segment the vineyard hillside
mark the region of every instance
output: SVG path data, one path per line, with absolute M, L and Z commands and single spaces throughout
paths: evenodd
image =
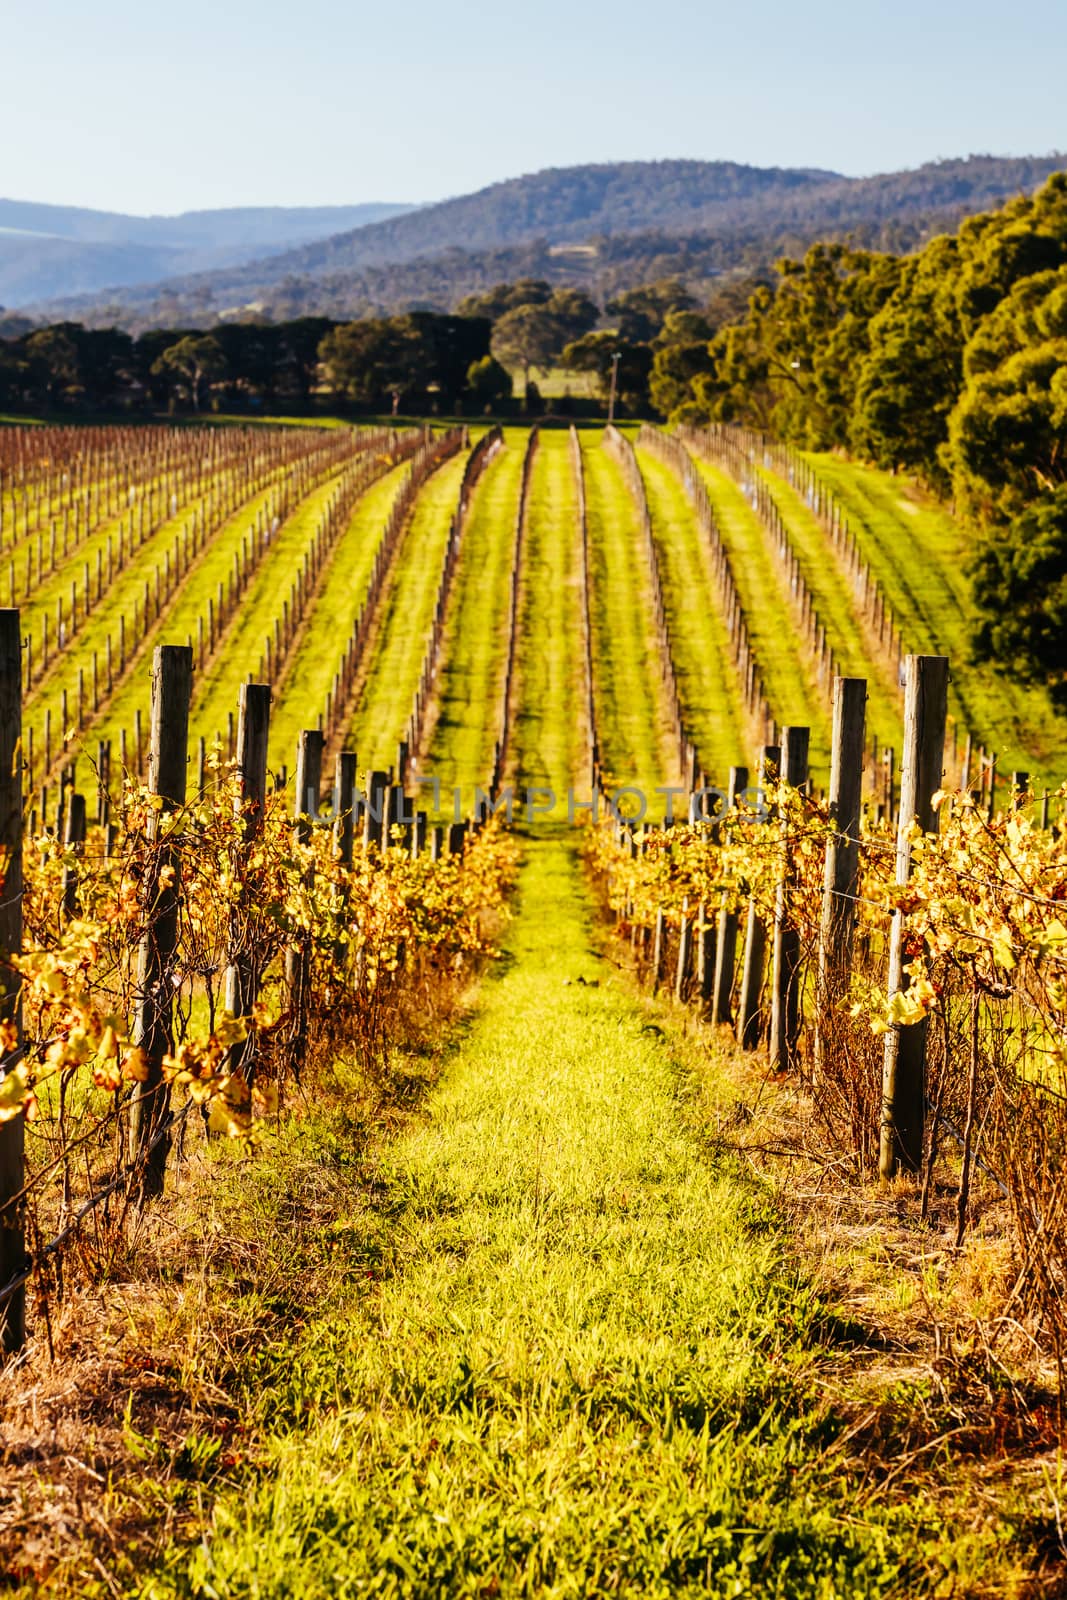
M 1045 687 L 972 659 L 967 531 L 917 482 L 735 425 L 238 424 L 0 426 L 0 1420 L 0 1587 L 22 1597 L 647 1596 L 1053 1596 L 1067 1584 L 1059 1486 L 1064 1435 L 1067 1087 L 1067 721 Z

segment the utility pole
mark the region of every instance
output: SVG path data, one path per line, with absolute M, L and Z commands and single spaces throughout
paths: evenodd
M 615 351 L 611 359 L 611 375 L 608 416 L 608 424 L 613 425 L 617 391 L 617 380 L 618 368 L 622 352 Z

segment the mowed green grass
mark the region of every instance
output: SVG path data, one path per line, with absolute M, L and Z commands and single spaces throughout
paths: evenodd
M 398 551 L 392 577 L 385 590 L 380 622 L 368 668 L 345 744 L 357 752 L 360 768 L 388 770 L 395 762 L 398 743 L 403 736 L 412 708 L 434 609 L 441 566 L 466 461 L 463 451 L 438 468 L 421 490 Z
M 136 709 L 142 709 L 146 741 L 150 698 L 151 648 L 158 643 L 197 645 L 197 619 L 207 613 L 208 598 L 215 596 L 219 582 L 228 582 L 235 554 L 272 492 L 269 487 L 249 499 L 227 519 L 185 577 L 160 618 L 152 622 L 147 635 L 127 617 L 127 662 L 136 648 L 141 657 L 129 668 L 125 680 L 116 683 L 114 695 L 102 706 L 98 717 L 87 726 L 82 739 L 112 739 L 113 770 L 117 772 L 119 739 L 122 728 L 132 735 Z M 77 665 L 91 660 L 92 649 L 97 648 L 102 671 L 106 636 L 111 631 L 114 645 L 114 672 L 118 674 L 118 608 L 100 606 L 77 641 L 67 669 L 76 680 Z M 143 599 L 144 570 L 130 576 L 133 600 Z
M 240 686 L 251 678 L 260 682 L 260 663 L 276 618 L 281 619 L 283 605 L 340 480 L 338 473 L 310 491 L 282 524 L 261 559 L 242 598 L 241 605 L 226 634 L 222 648 L 195 679 L 190 721 L 191 736 L 210 738 L 226 728 L 228 711 L 237 711 Z
M 24 710 L 56 697 L 56 690 L 76 685 L 78 665 L 90 668 L 93 650 L 98 652 L 100 671 L 104 671 L 107 634 L 112 635 L 116 670 L 120 615 L 127 618 L 127 651 L 140 636 L 145 581 L 149 581 L 154 605 L 156 565 L 163 566 L 165 554 L 173 549 L 174 539 L 190 526 L 199 507 L 209 518 L 212 497 L 209 491 L 182 504 L 115 574 L 86 621 L 84 617 L 84 565 L 89 562 L 92 592 L 95 598 L 97 551 L 104 557 L 104 582 L 106 586 L 106 556 L 108 537 L 112 536 L 117 560 L 119 526 L 128 527 L 128 513 L 104 520 L 79 549 L 58 565 L 55 573 L 44 577 L 19 604 L 22 630 L 33 638 L 35 674 L 41 667 L 42 618 L 48 617 L 50 658 L 48 669 L 24 699 Z M 61 599 L 69 627 L 71 580 L 78 582 L 79 632 L 62 654 L 56 654 L 56 601 Z M 266 500 L 266 489 L 250 499 L 248 505 L 257 510 Z M 19 582 L 25 577 L 23 556 L 22 571 L 15 562 Z
M 950 712 L 958 718 L 961 732 L 969 727 L 976 742 L 998 752 L 1000 770 L 1028 769 L 1035 784 L 1058 786 L 1067 775 L 1063 753 L 1067 740 L 1067 719 L 1057 713 L 1044 689 L 1024 686 L 989 666 L 978 666 L 970 660 L 972 605 L 967 574 L 974 537 L 906 479 L 820 454 L 808 457 L 844 506 L 861 551 L 882 584 L 909 651 L 949 655 L 951 665 Z
M 810 764 L 813 774 L 821 781 L 829 772 L 830 706 L 818 686 L 808 652 L 799 639 L 788 589 L 779 574 L 769 540 L 741 489 L 728 474 L 694 457 L 695 464 L 706 484 L 745 613 L 751 642 L 757 655 L 771 712 L 778 724 L 806 726 L 810 728 Z
M 550 815 L 568 816 L 568 789 L 582 800 L 588 799 L 580 575 L 580 544 L 577 517 L 577 494 L 567 432 L 547 429 L 539 435 L 528 495 L 522 569 L 510 780 L 520 785 L 550 790 L 556 801 Z M 548 807 L 547 796 L 540 796 L 537 805 Z
M 371 485 L 359 499 L 325 569 L 319 593 L 306 614 L 304 624 L 283 677 L 276 681 L 271 718 L 271 764 L 293 766 L 298 738 L 303 729 L 316 727 L 318 716 L 325 713 L 325 704 L 365 596 L 374 556 L 398 492 L 411 469 L 405 461 Z
M 423 775 L 440 780 L 444 810 L 451 816 L 456 808 L 456 793 L 460 815 L 470 814 L 478 787 L 484 791 L 490 781 L 495 743 L 500 734 L 500 701 L 506 665 L 509 591 L 526 430 L 508 429 L 505 448 L 494 457 L 475 489 L 454 578 L 444 643 L 444 656 L 436 687 L 437 714 L 423 765 Z
M 685 715 L 710 783 L 726 787 L 730 766 L 751 764 L 740 682 L 733 664 L 731 643 L 720 608 L 707 545 L 683 487 L 668 466 L 644 449 L 638 455 L 657 547 L 665 603 L 671 627 L 675 670 Z
M 650 581 L 637 512 L 619 466 L 603 447 L 600 435 L 582 435 L 590 551 L 590 601 L 594 671 L 594 695 L 602 762 L 611 787 L 635 787 L 646 799 L 650 819 L 659 819 L 667 804 L 655 791 L 658 787 L 679 784 L 678 754 L 662 683 L 650 596 Z
M 762 473 L 772 492 L 822 622 L 826 627 L 841 675 L 866 678 L 868 686 L 867 722 L 869 743 L 872 730 L 877 736 L 879 747 L 890 744 L 899 750 L 903 735 L 902 697 L 897 679 L 895 657 L 892 663 L 865 638 L 852 585 L 829 539 L 801 495 L 785 479 L 770 471 Z
M 296 1330 L 247 1340 L 241 1361 L 249 1466 L 198 1488 L 188 1545 L 171 1548 L 138 1592 L 158 1600 L 324 1600 L 516 1597 L 535 1600 L 666 1600 L 695 1595 L 740 1600 L 884 1600 L 981 1592 L 1011 1534 L 990 1505 L 974 1532 L 947 1494 L 917 1494 L 903 1466 L 893 1504 L 850 1462 L 847 1429 L 822 1398 L 849 1355 L 832 1345 L 835 1323 L 787 1260 L 787 1244 L 764 1192 L 685 1117 L 701 1105 L 697 1081 L 665 1031 L 589 944 L 595 913 L 568 831 L 530 843 L 504 962 L 483 987 L 480 1005 L 417 1124 L 376 1162 L 370 1183 L 346 1155 L 343 1137 L 324 1137 L 311 1115 L 296 1125 L 310 1156 L 329 1160 L 341 1210 L 327 1225 L 336 1292 L 306 1309 Z

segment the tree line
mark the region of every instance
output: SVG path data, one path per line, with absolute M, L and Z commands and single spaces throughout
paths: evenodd
M 527 277 L 462 299 L 453 314 L 424 311 L 346 321 L 308 316 L 274 324 L 262 318 L 221 323 L 208 331 L 191 328 L 153 329 L 134 337 L 118 328 L 92 329 L 71 321 L 40 327 L 16 317 L 0 320 L 0 408 L 16 411 L 245 411 L 335 404 L 369 412 L 442 413 L 507 410 L 517 379 L 521 409 L 536 413 L 542 406 L 534 375 L 552 369 L 592 378 L 594 389 L 605 402 L 613 379 L 620 409 L 648 415 L 653 358 L 660 345 L 711 339 L 715 326 L 678 279 L 665 279 L 619 294 L 602 310 L 582 291 Z M 746 296 L 734 294 L 733 310 L 743 309 Z
M 676 422 L 739 421 L 814 450 L 841 449 L 886 469 L 914 473 L 952 506 L 974 533 L 971 579 L 976 610 L 975 655 L 1047 686 L 1067 704 L 1067 173 L 1059 173 L 1035 195 L 973 217 L 910 256 L 866 251 L 840 243 L 815 244 L 801 259 L 779 262 L 777 284 L 758 288 L 744 315 L 711 339 L 657 352 L 649 384 L 654 402 Z

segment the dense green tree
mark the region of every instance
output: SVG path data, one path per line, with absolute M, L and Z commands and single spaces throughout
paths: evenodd
M 485 317 L 494 323 L 506 313 L 521 306 L 545 304 L 553 294 L 552 285 L 544 280 L 521 278 L 515 281 L 499 283 L 487 290 L 469 295 L 460 300 L 456 307 L 456 314 L 465 317 Z
M 555 290 L 543 303 L 518 305 L 502 314 L 492 326 L 492 348 L 494 355 L 505 365 L 522 369 L 524 385 L 528 385 L 531 367 L 546 370 L 558 361 L 567 345 L 595 326 L 599 314 L 592 302 L 576 289 Z
M 614 319 L 619 338 L 628 344 L 651 343 L 661 331 L 668 316 L 673 312 L 693 310 L 697 304 L 683 282 L 676 278 L 669 278 L 632 288 L 608 301 L 606 315 Z
M 467 390 L 478 403 L 490 405 L 495 401 L 511 397 L 513 392 L 513 382 L 510 372 L 490 355 L 486 355 L 471 363 L 467 375 Z
M 225 374 L 226 366 L 224 354 L 217 340 L 209 335 L 188 335 L 165 348 L 153 364 L 152 371 L 155 375 L 168 378 L 176 397 L 187 400 L 195 412 L 200 412 L 211 383 Z
M 326 378 L 333 392 L 357 403 L 375 405 L 388 395 L 395 411 L 404 392 L 417 386 L 422 375 L 418 370 L 413 331 L 390 319 L 369 319 L 339 325 L 326 336 L 320 347 L 320 357 Z
M 957 239 L 937 238 L 920 255 L 903 263 L 896 287 L 871 321 L 867 351 L 859 368 L 847 441 L 861 454 L 887 468 L 909 467 L 937 486 L 945 485 L 940 450 L 947 436 L 947 420 L 959 390 L 963 346 L 962 325 L 954 289 L 960 250 Z
M 414 359 L 413 380 L 407 387 L 407 393 L 433 393 L 449 407 L 463 393 L 471 364 L 489 354 L 491 327 L 487 318 L 416 311 L 394 321 Z
M 320 368 L 319 348 L 323 340 L 337 325 L 336 320 L 323 316 L 302 316 L 292 320 L 276 323 L 274 329 L 277 369 L 274 379 L 275 393 L 292 397 L 302 404 L 308 402 L 319 380 Z
M 617 400 L 628 410 L 639 412 L 647 408 L 649 396 L 648 389 L 652 360 L 652 351 L 648 345 L 624 343 L 614 331 L 589 332 L 566 346 L 562 353 L 562 364 L 568 371 L 590 373 L 595 377 L 600 396 L 606 400 L 610 392 L 613 359 L 619 355 L 616 385 Z
M 33 388 L 49 406 L 55 407 L 67 400 L 75 400 L 81 397 L 81 368 L 78 335 L 82 330 L 75 324 L 59 324 L 33 332 L 25 339 L 23 347 Z
M 986 524 L 1010 521 L 1031 502 L 1067 480 L 1067 267 L 1023 278 L 977 329 L 964 354 L 966 382 L 951 417 L 945 458 L 951 467 L 953 488 L 958 507 L 973 520 Z
M 211 335 L 221 350 L 229 383 L 230 396 L 239 403 L 251 399 L 262 400 L 272 396 L 275 389 L 275 376 L 278 368 L 277 333 L 273 326 L 259 321 L 243 321 L 218 324 Z
M 506 312 L 494 323 L 491 344 L 492 352 L 498 361 L 510 368 L 517 367 L 521 370 L 524 388 L 529 386 L 531 367 L 549 367 L 558 352 L 558 327 L 551 313 L 543 306 L 529 304 L 518 306 Z
M 982 540 L 972 572 L 973 590 L 980 617 L 974 640 L 976 655 L 1014 673 L 1026 681 L 1045 681 L 1058 701 L 1067 704 L 1067 485 L 1062 483 L 1037 499 L 1007 527 L 994 529 Z
M 707 420 L 706 408 L 696 400 L 695 381 L 699 378 L 712 379 L 715 373 L 707 339 L 691 342 L 662 343 L 654 351 L 649 380 L 649 394 L 652 404 L 660 415 L 673 422 L 702 422 Z

